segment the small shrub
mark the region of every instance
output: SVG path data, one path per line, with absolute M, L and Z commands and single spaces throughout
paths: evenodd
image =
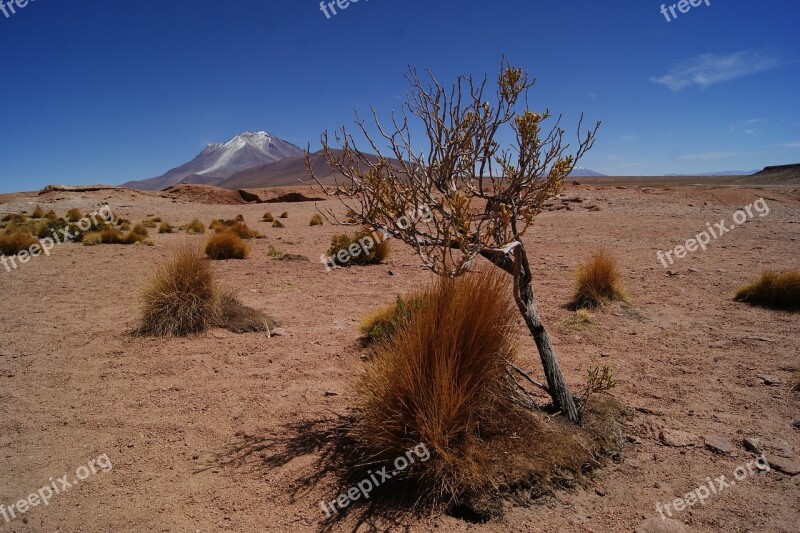
M 611 301 L 625 299 L 625 292 L 622 286 L 620 272 L 615 259 L 604 250 L 599 250 L 592 255 L 590 259 L 579 267 L 576 273 L 576 286 L 574 300 L 574 305 L 578 308 L 591 308 L 601 306 Z
M 571 331 L 582 331 L 591 327 L 594 323 L 592 317 L 586 309 L 578 309 L 574 314 L 562 321 L 561 325 L 564 330 Z
M 50 220 L 55 220 L 59 219 L 58 215 L 57 214 L 54 210 L 51 209 L 46 213 L 45 218 L 46 218 Z
M 791 309 L 800 310 L 800 268 L 780 273 L 772 271 L 763 272 L 755 282 L 740 287 L 735 296 L 735 300 L 775 309 Z
M 263 216 L 262 220 L 265 222 L 272 222 L 275 220 L 273 214 L 270 212 L 266 212 Z
M 215 326 L 224 328 L 234 333 L 264 332 L 272 329 L 278 325 L 277 322 L 261 312 L 246 306 L 237 300 L 233 294 L 229 293 L 223 293 L 220 297 L 220 316 Z
M 323 225 L 323 221 L 322 217 L 318 214 L 314 214 L 311 218 L 309 224 L 311 226 L 321 226 Z
M 39 243 L 38 239 L 34 238 L 30 233 L 18 230 L 13 228 L 11 232 L 7 231 L 0 235 L 0 254 L 7 255 L 15 255 L 24 250 L 28 250 L 31 246 Z
M 145 238 L 149 237 L 149 233 L 147 229 L 143 224 L 140 223 L 135 225 L 131 231 L 132 234 Z
M 285 227 L 283 223 L 280 222 L 280 220 L 274 220 L 273 224 L 272 225 L 273 228 L 283 228 Z
M 252 230 L 245 224 L 241 222 L 236 222 L 230 226 L 226 227 L 223 231 L 228 231 L 235 234 L 243 239 L 261 238 L 265 237 L 257 231 Z
M 408 323 L 414 313 L 424 302 L 425 294 L 415 294 L 403 297 L 398 295 L 395 303 L 381 308 L 365 316 L 359 324 L 359 329 L 365 336 L 365 340 L 369 343 L 383 342 L 389 339 L 397 329 Z
M 241 214 L 239 214 L 235 217 L 234 222 L 244 222 L 245 219 L 243 215 Z
M 169 223 L 165 222 L 161 222 L 159 226 L 158 231 L 159 234 L 172 233 L 174 232 L 174 229 Z
M 82 219 L 84 215 L 80 210 L 76 208 L 71 208 L 73 209 L 68 210 L 66 214 L 66 218 L 68 222 L 74 223 L 78 222 Z
M 42 239 L 48 237 L 52 238 L 53 232 L 60 239 L 62 235 L 59 231 L 67 227 L 67 223 L 62 219 L 51 219 L 47 218 L 45 223 L 38 226 L 36 234 L 38 238 Z
M 131 223 L 128 221 L 124 221 L 119 224 L 119 229 L 122 231 L 129 231 L 131 228 Z
M 579 411 L 583 413 L 591 396 L 597 393 L 606 392 L 611 390 L 617 385 L 617 381 L 613 377 L 608 365 L 603 367 L 590 367 L 588 371 L 588 375 L 586 387 L 582 396 L 579 402 Z
M 206 229 L 203 223 L 196 219 L 194 219 L 187 227 L 187 234 L 205 234 Z
M 160 217 L 153 217 L 151 220 L 156 223 L 160 223 L 162 222 L 162 218 Z
M 93 231 L 91 232 L 87 232 L 84 236 L 82 242 L 83 246 L 93 246 L 98 245 L 103 243 L 103 238 L 101 232 L 97 231 Z
M 215 260 L 244 259 L 249 256 L 251 250 L 249 245 L 234 233 L 225 231 L 211 236 L 207 242 L 205 252 L 208 257 Z
M 272 245 L 270 245 L 268 251 L 268 256 L 274 259 L 280 259 L 284 258 L 286 254 L 283 252 L 277 249 Z
M 213 219 L 209 225 L 208 227 L 209 229 L 210 230 L 218 232 L 223 230 L 227 228 L 227 226 L 224 219 Z
M 140 324 L 137 330 L 139 334 L 163 337 L 183 336 L 204 331 L 219 321 L 220 311 L 218 290 L 215 278 L 208 262 L 204 260 L 196 248 L 184 246 L 176 251 L 171 258 L 159 266 L 155 272 L 146 282 L 142 292 L 142 306 Z
M 145 228 L 155 228 L 158 226 L 156 221 L 153 219 L 146 219 L 142 221 L 136 226 L 141 226 Z
M 283 211 L 279 217 L 279 218 L 286 219 L 289 217 L 289 213 L 285 211 L 284 212 Z
M 41 207 L 41 206 L 37 204 L 33 212 L 32 213 L 30 218 L 37 219 L 45 218 L 46 213 L 45 212 Z
M 333 262 L 339 266 L 349 266 L 354 264 L 361 265 L 368 265 L 379 264 L 387 258 L 390 250 L 388 240 L 381 240 L 382 238 L 378 232 L 373 232 L 361 231 L 351 237 L 346 234 L 338 234 L 333 237 L 327 255 L 332 258 Z M 344 262 L 337 258 L 340 252 L 348 258 Z M 357 253 L 351 251 L 356 249 Z

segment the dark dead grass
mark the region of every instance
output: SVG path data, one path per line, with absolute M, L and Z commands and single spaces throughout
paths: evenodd
M 279 326 L 279 323 L 274 319 L 259 311 L 246 306 L 236 299 L 235 295 L 231 293 L 222 293 L 219 298 L 220 308 L 220 313 L 219 318 L 215 326 L 224 328 L 234 333 L 268 332 Z
M 763 272 L 757 280 L 739 288 L 735 296 L 735 300 L 751 304 L 775 309 L 794 310 L 800 310 L 800 268 L 780 273 L 772 271 Z
M 8 227 L 0 236 L 0 254 L 7 255 L 15 255 L 22 251 L 27 250 L 32 246 L 38 244 L 39 240 L 29 233 L 12 226 L 10 229 Z
M 626 294 L 622 284 L 620 271 L 615 259 L 606 250 L 598 250 L 589 259 L 579 267 L 576 273 L 576 285 L 573 303 L 574 308 L 596 308 L 616 300 L 625 300 Z
M 314 214 L 311 218 L 309 224 L 311 226 L 321 226 L 323 225 L 323 221 L 322 217 L 318 214 Z

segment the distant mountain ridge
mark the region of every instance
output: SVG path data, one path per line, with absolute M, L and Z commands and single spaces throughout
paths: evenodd
M 255 167 L 289 158 L 301 157 L 305 153 L 302 149 L 265 131 L 258 132 L 245 132 L 225 142 L 210 144 L 192 160 L 160 176 L 139 181 L 129 181 L 122 186 L 143 190 L 161 190 L 180 183 L 188 183 L 210 185 L 219 185 L 222 181 L 239 172 Z

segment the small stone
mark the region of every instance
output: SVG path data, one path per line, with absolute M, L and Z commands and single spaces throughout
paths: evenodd
M 285 328 L 275 328 L 269 331 L 272 336 L 287 336 L 289 331 Z
M 193 460 L 197 460 L 199 458 L 199 454 L 193 454 L 192 457 Z
M 704 438 L 705 446 L 714 453 L 726 455 L 733 453 L 734 449 L 732 444 L 727 440 L 721 437 L 714 435 L 709 435 Z
M 800 474 L 800 465 L 795 461 L 770 454 L 766 454 L 764 457 L 771 468 L 788 475 L 792 476 Z
M 338 396 L 338 393 L 333 391 L 325 391 L 324 396 L 328 397 L 329 396 Z
M 762 380 L 765 385 L 770 386 L 774 386 L 779 384 L 780 382 L 779 380 L 771 376 L 762 374 L 758 374 L 756 377 L 761 380 Z
M 796 418 L 793 422 L 793 424 L 794 428 L 799 429 L 800 429 L 800 418 Z
M 635 529 L 635 533 L 691 533 L 692 530 L 680 522 L 672 519 L 663 519 L 657 516 L 648 519 L 640 523 Z
M 388 273 L 389 276 L 394 276 L 395 274 L 395 272 L 391 270 L 389 270 Z
M 678 274 L 678 272 L 673 270 L 668 270 L 667 273 L 670 276 L 677 276 Z
M 635 468 L 639 468 L 641 467 L 641 463 L 637 460 L 633 459 L 624 459 L 624 464 L 630 467 Z
M 671 447 L 686 447 L 694 445 L 694 438 L 691 434 L 678 430 L 662 430 L 660 436 L 661 443 Z
M 689 272 L 696 273 L 700 270 L 694 267 L 689 267 L 688 270 Z
M 746 450 L 758 454 L 762 454 L 762 449 L 760 443 L 760 439 L 753 437 L 744 438 L 742 442 Z
M 611 357 L 612 354 L 608 352 L 601 352 L 600 355 L 602 358 L 606 358 Z
M 602 497 L 606 495 L 606 491 L 598 487 L 598 488 L 595 489 L 595 492 L 597 495 Z

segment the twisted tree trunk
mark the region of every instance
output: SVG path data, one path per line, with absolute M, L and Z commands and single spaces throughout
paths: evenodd
M 528 328 L 536 343 L 546 377 L 549 391 L 555 407 L 564 413 L 570 421 L 576 423 L 580 423 L 580 416 L 573 397 L 569 390 L 559 366 L 550 338 L 540 318 L 532 285 L 532 273 L 524 247 L 521 242 L 514 249 L 514 294 L 515 300 Z

